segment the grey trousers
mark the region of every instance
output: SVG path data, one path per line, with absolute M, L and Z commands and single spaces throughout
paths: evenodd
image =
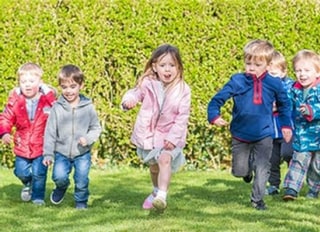
M 267 137 L 258 141 L 247 143 L 232 139 L 232 174 L 237 177 L 243 177 L 248 175 L 253 172 L 254 177 L 253 182 L 251 196 L 251 200 L 257 202 L 264 199 L 266 184 L 268 180 L 270 172 L 270 160 L 272 152 L 273 144 L 273 140 L 271 137 Z

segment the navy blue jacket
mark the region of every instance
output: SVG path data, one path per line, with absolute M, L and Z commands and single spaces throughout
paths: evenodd
M 208 121 L 212 124 L 220 115 L 220 109 L 229 98 L 233 99 L 232 119 L 230 129 L 233 138 L 237 139 L 244 142 L 254 142 L 273 135 L 274 131 L 272 117 L 272 109 L 273 103 L 275 100 L 279 114 L 279 119 L 281 126 L 291 128 L 290 118 L 291 116 L 290 101 L 287 95 L 287 93 L 281 82 L 280 78 L 273 77 L 266 72 L 258 78 L 250 74 L 242 73 L 234 74 L 228 82 L 224 86 L 211 100 L 208 105 L 207 112 Z

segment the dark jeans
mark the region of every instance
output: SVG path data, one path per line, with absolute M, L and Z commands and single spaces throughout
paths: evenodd
M 46 185 L 47 171 L 47 167 L 42 164 L 43 157 L 42 155 L 34 159 L 29 159 L 17 156 L 16 155 L 15 162 L 15 166 L 14 173 L 21 181 L 24 185 L 31 184 L 32 192 L 31 200 L 44 200 L 45 194 Z
M 270 136 L 261 140 L 254 142 L 247 143 L 232 139 L 232 174 L 237 177 L 243 177 L 248 175 L 253 171 L 254 176 L 251 196 L 251 200 L 257 202 L 263 199 L 265 192 L 266 184 L 268 180 L 270 169 L 270 159 L 272 151 L 272 142 L 273 140 Z M 253 159 L 249 162 L 250 158 Z
M 273 146 L 272 155 L 270 161 L 271 165 L 270 172 L 269 181 L 268 179 L 269 184 L 275 186 L 279 188 L 281 181 L 281 172 L 280 168 L 282 161 L 282 160 L 288 163 L 286 164 L 289 165 L 289 163 L 292 157 L 293 151 L 292 145 L 292 141 L 291 140 L 288 144 L 282 139 L 274 139 L 273 142 Z

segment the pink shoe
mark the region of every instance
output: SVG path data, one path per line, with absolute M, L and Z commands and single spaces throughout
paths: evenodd
M 154 199 L 153 193 L 151 193 L 144 201 L 142 207 L 143 209 L 148 210 L 152 209 L 153 208 L 153 204 L 152 203 Z

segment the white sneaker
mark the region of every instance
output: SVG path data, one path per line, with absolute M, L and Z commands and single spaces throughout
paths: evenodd
M 166 209 L 167 205 L 166 200 L 161 197 L 157 196 L 156 196 L 153 201 L 152 204 L 154 207 L 155 208 L 158 210 L 162 210 Z
M 24 201 L 30 201 L 31 199 L 31 192 L 32 194 L 31 189 L 31 187 L 29 186 L 24 186 L 21 191 L 21 195 L 19 196 L 21 196 L 21 200 Z

